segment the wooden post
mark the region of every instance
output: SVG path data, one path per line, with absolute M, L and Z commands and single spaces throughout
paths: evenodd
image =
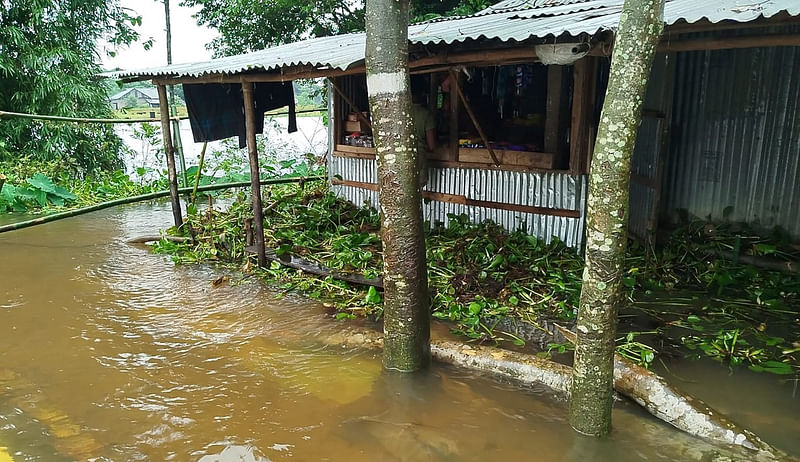
M 563 94 L 562 87 L 563 73 L 564 67 L 559 65 L 550 65 L 546 67 L 548 71 L 547 92 L 547 100 L 544 136 L 544 152 L 555 154 L 557 168 L 563 168 L 563 163 L 560 136 L 562 132 L 561 127 L 562 114 L 561 114 Z
M 161 121 L 162 135 L 167 163 L 170 198 L 175 226 L 177 228 L 182 227 L 183 223 L 179 196 L 174 154 L 170 124 L 169 106 L 165 85 L 158 85 L 159 105 Z
M 249 82 L 242 82 L 242 87 L 244 106 L 246 129 L 246 135 L 249 159 L 251 182 L 252 205 L 253 209 L 255 230 L 254 243 L 257 251 L 258 265 L 262 267 L 266 266 L 266 259 L 264 238 L 263 217 L 258 150 L 256 138 L 255 107 L 253 92 L 253 83 Z
M 570 136 L 570 169 L 574 174 L 588 174 L 594 142 L 594 108 L 593 101 L 595 94 L 596 62 L 594 57 L 585 57 L 575 62 L 573 73 L 574 90 Z
M 455 88 L 459 98 L 467 111 L 467 114 L 475 127 L 478 132 L 478 135 L 486 146 L 486 150 L 489 151 L 489 155 L 491 156 L 495 166 L 500 165 L 500 160 L 497 159 L 497 155 L 489 142 L 489 139 L 484 132 L 478 119 L 470 106 L 469 103 L 461 90 L 461 86 L 458 81 L 457 73 L 451 70 L 450 75 L 452 76 L 453 84 Z
M 460 78 L 460 73 L 455 73 L 449 72 L 451 82 L 449 96 L 450 116 L 449 123 L 448 160 L 453 161 L 459 161 L 459 135 L 458 124 L 459 118 L 460 100 L 455 89 L 458 84 L 457 80 Z

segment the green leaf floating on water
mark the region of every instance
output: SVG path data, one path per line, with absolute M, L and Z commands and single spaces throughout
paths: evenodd
M 749 366 L 749 369 L 758 372 L 766 372 L 775 374 L 780 375 L 787 375 L 794 374 L 794 370 L 789 364 L 777 361 L 771 360 L 770 361 L 766 361 L 758 365 L 753 365 Z

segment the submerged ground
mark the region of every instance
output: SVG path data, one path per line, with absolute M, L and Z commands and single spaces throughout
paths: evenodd
M 710 446 L 676 431 L 623 402 L 617 404 L 613 437 L 599 442 L 576 436 L 567 425 L 565 405 L 542 390 L 523 389 L 449 367 L 434 365 L 430 371 L 412 377 L 383 374 L 376 352 L 326 347 L 318 340 L 341 327 L 317 301 L 271 289 L 251 278 L 238 285 L 211 285 L 222 273 L 206 265 L 174 266 L 168 258 L 124 243 L 126 239 L 168 227 L 171 215 L 167 205 L 140 205 L 109 210 L 0 236 L 0 448 L 16 460 L 218 460 L 207 456 L 225 452 L 231 460 L 248 451 L 273 460 L 529 460 L 533 454 L 539 460 L 693 460 Z M 798 411 L 800 407 L 791 383 L 782 382 L 775 376 L 739 370 L 732 376 L 717 363 L 675 361 L 667 361 L 670 379 L 779 447 L 800 454 Z

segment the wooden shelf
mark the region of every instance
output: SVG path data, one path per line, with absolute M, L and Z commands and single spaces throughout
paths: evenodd
M 545 153 L 526 151 L 494 150 L 501 164 L 495 167 L 487 149 L 475 148 L 459 148 L 458 161 L 445 161 L 448 157 L 446 152 L 433 153 L 429 158 L 431 165 L 465 168 L 485 168 L 489 167 L 501 169 L 516 170 L 526 170 L 530 169 L 553 170 L 555 155 L 550 153 Z M 376 154 L 376 148 L 359 147 L 346 145 L 336 145 L 333 155 L 337 157 L 345 157 L 365 159 L 374 159 Z
M 520 166 L 532 168 L 553 169 L 555 156 L 554 154 L 528 151 L 517 151 L 498 149 L 493 149 L 501 165 L 507 165 Z M 491 164 L 493 161 L 487 148 L 459 148 L 458 161 L 462 163 L 472 163 Z
M 352 146 L 340 144 L 336 144 L 333 155 L 337 157 L 345 157 L 365 159 L 374 159 L 376 154 L 376 148 Z

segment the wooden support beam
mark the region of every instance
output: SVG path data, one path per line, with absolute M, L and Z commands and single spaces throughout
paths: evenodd
M 335 82 L 333 79 L 329 79 L 333 88 L 340 97 L 350 106 L 351 110 L 355 112 L 358 119 L 366 125 L 372 130 L 372 125 L 370 121 L 365 117 L 360 109 L 341 89 Z
M 435 192 L 431 191 L 422 191 L 422 197 L 434 201 L 473 206 L 527 213 L 572 218 L 580 218 L 580 212 L 574 210 L 531 206 L 479 200 L 468 198 L 466 196 Z M 332 179 L 331 184 L 336 185 L 348 186 L 373 191 L 378 191 L 378 185 L 374 183 L 359 182 L 346 180 Z
M 478 120 L 465 97 L 461 89 L 457 73 L 451 70 L 450 72 L 451 78 L 451 84 L 453 88 L 455 88 L 457 94 L 466 111 L 489 153 L 495 165 L 500 165 L 500 162 Z
M 658 52 L 672 52 L 687 51 L 710 50 L 735 49 L 763 47 L 794 46 L 800 46 L 800 34 L 795 33 L 793 34 L 785 34 L 767 35 L 734 37 L 715 39 L 708 38 L 696 39 L 672 40 L 667 39 L 660 42 L 657 49 Z
M 256 133 L 255 105 L 253 93 L 253 82 L 241 82 L 243 95 L 246 130 L 246 137 L 249 157 L 251 188 L 255 232 L 254 241 L 259 266 L 262 267 L 266 266 L 266 260 L 264 236 L 262 199 L 261 194 L 260 174 Z
M 586 57 L 575 62 L 573 69 L 573 99 L 570 138 L 570 169 L 573 173 L 580 174 L 588 173 L 594 144 L 594 106 L 593 102 L 596 84 L 596 58 Z
M 454 88 L 455 87 L 451 82 L 449 96 L 449 115 L 448 142 L 447 147 L 448 151 L 447 156 L 450 161 L 458 161 L 459 147 L 459 124 L 460 100 L 455 93 Z M 456 81 L 460 78 L 460 74 L 451 73 L 448 67 L 448 74 L 451 81 Z
M 170 195 L 170 199 L 175 227 L 180 229 L 183 224 L 181 208 L 178 187 L 177 176 L 170 123 L 169 105 L 165 86 L 159 84 L 157 88 L 159 99 L 162 134 L 168 170 L 168 176 Z
M 564 66 L 556 65 L 550 65 L 546 67 L 548 72 L 547 89 L 547 95 L 545 121 L 544 138 L 544 151 L 550 153 L 558 153 L 560 150 L 560 127 L 562 100 L 562 82 L 564 71 Z M 561 165 L 560 159 L 556 162 Z
M 248 82 L 252 83 L 267 82 L 287 82 L 302 79 L 327 78 L 358 74 L 363 74 L 365 71 L 364 65 L 360 65 L 350 69 L 345 70 L 333 69 L 321 69 L 293 70 L 289 72 L 283 72 L 279 70 L 271 72 L 264 71 L 260 73 L 246 74 L 221 74 L 223 73 L 210 74 L 198 77 L 173 77 L 155 78 L 151 80 L 156 85 L 189 84 L 230 83 L 237 83 Z M 123 79 L 123 81 L 135 81 L 140 79 L 132 78 L 134 79 Z

